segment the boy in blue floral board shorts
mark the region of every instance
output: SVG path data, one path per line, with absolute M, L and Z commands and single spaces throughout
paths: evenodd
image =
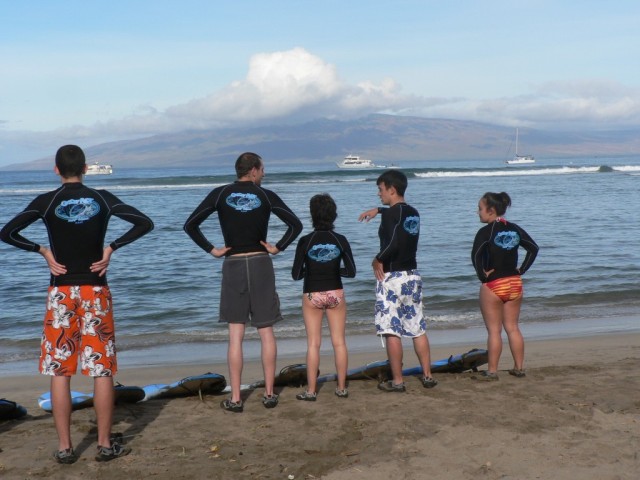
M 380 383 L 377 388 L 389 392 L 402 392 L 406 390 L 402 374 L 403 350 L 402 337 L 412 338 L 415 351 L 423 371 L 422 383 L 425 388 L 434 388 L 438 382 L 431 377 L 430 364 L 430 350 L 426 330 L 426 323 L 422 311 L 422 280 L 418 270 L 416 257 L 419 237 L 420 219 L 418 211 L 405 202 L 404 196 L 408 183 L 406 175 L 397 170 L 387 170 L 377 179 L 378 193 L 382 203 L 390 208 L 377 207 L 366 211 L 359 216 L 359 220 L 368 222 L 380 212 L 381 220 L 379 230 L 380 250 L 373 260 L 372 267 L 377 280 L 375 314 L 376 334 L 385 338 L 387 353 L 393 377 L 391 381 Z

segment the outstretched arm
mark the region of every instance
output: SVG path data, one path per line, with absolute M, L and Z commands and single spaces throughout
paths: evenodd
M 358 221 L 361 222 L 363 221 L 368 222 L 376 216 L 379 212 L 378 207 L 377 207 L 370 209 L 360 214 Z

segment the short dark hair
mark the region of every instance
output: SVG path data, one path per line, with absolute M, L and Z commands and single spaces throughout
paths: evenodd
M 73 145 L 64 145 L 58 149 L 55 159 L 55 163 L 61 176 L 65 178 L 69 178 L 81 176 L 84 172 L 86 164 L 86 158 L 84 152 L 79 146 Z
M 497 215 L 500 216 L 505 215 L 507 208 L 511 206 L 511 200 L 509 195 L 505 192 L 496 193 L 494 192 L 487 192 L 481 197 L 485 202 L 487 209 L 494 209 Z
M 408 185 L 408 181 L 406 176 L 402 171 L 392 169 L 386 171 L 379 176 L 377 180 L 376 185 L 384 184 L 387 189 L 391 187 L 395 188 L 397 195 L 404 196 L 406 189 Z
M 337 217 L 337 207 L 335 201 L 328 193 L 314 195 L 310 200 L 310 212 L 314 229 L 323 230 L 332 230 L 334 227 L 334 222 Z
M 241 178 L 245 176 L 254 168 L 260 168 L 262 165 L 262 160 L 260 156 L 254 153 L 250 152 L 245 152 L 238 157 L 235 164 L 235 167 L 237 178 Z

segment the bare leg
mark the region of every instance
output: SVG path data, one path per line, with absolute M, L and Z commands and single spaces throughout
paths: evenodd
M 261 340 L 261 355 L 265 384 L 265 395 L 270 396 L 274 394 L 273 390 L 275 378 L 277 351 L 276 341 L 272 326 L 268 327 L 258 328 Z
M 415 352 L 418 358 L 420 364 L 423 370 L 424 377 L 431 378 L 430 362 L 431 364 L 430 353 L 430 348 L 428 338 L 426 334 L 413 338 L 413 344 Z
M 327 309 L 326 313 L 329 326 L 334 353 L 336 371 L 337 373 L 337 388 L 343 391 L 346 387 L 346 379 L 348 364 L 348 354 L 345 335 L 346 320 L 347 310 L 345 301 L 342 301 L 338 306 L 332 309 Z
M 518 323 L 522 300 L 522 298 L 515 300 L 506 302 L 503 307 L 504 313 L 504 327 L 507 334 L 510 348 L 514 362 L 514 368 L 517 370 L 522 370 L 524 363 L 524 340 L 521 332 Z
M 242 347 L 245 330 L 245 324 L 229 323 L 229 338 L 227 359 L 230 376 L 231 390 L 231 402 L 239 402 L 241 399 L 241 378 L 243 367 L 243 351 Z
M 488 371 L 491 373 L 497 373 L 498 365 L 502 350 L 502 339 L 501 335 L 503 322 L 503 301 L 484 284 L 480 287 L 480 306 L 482 314 L 488 334 L 487 346 L 488 354 Z
M 403 355 L 403 350 L 402 339 L 393 335 L 385 335 L 387 355 L 389 360 L 393 379 L 393 383 L 397 385 L 403 383 L 402 369 Z
M 321 338 L 322 320 L 324 311 L 315 307 L 305 294 L 302 301 L 302 308 L 307 338 L 307 353 L 306 357 L 307 367 L 307 391 L 313 393 L 317 393 L 317 374 L 320 362 L 319 355 L 321 343 Z
M 113 417 L 115 397 L 113 377 L 94 377 L 94 406 L 98 429 L 98 445 L 106 447 L 111 447 L 111 442 L 110 440 Z
M 70 428 L 72 407 L 71 405 L 70 384 L 71 377 L 65 376 L 52 376 L 50 384 L 52 405 L 52 411 L 59 442 L 58 446 L 58 450 L 65 450 L 72 447 Z

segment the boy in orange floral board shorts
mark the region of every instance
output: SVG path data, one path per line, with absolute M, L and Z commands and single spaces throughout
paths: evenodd
M 51 273 L 41 346 L 40 373 L 51 376 L 51 396 L 54 421 L 58 436 L 58 448 L 52 456 L 58 463 L 69 464 L 78 460 L 71 441 L 71 410 L 70 378 L 76 373 L 79 359 L 82 373 L 94 378 L 94 402 L 98 431 L 98 449 L 95 460 L 106 461 L 128 454 L 131 450 L 123 446 L 111 436 L 114 401 L 113 375 L 117 372 L 115 334 L 111 296 L 105 275 L 113 252 L 139 238 L 153 229 L 153 221 L 136 209 L 127 205 L 106 190 L 96 190 L 83 185 L 82 178 L 87 168 L 85 156 L 79 146 L 65 145 L 58 150 L 55 161 L 55 172 L 60 176 L 62 184 L 58 189 L 38 196 L 24 210 L 5 225 L 0 232 L 0 240 L 27 251 L 40 253 L 46 260 Z M 104 248 L 104 241 L 109 218 L 114 215 L 134 225 L 128 231 Z M 20 232 L 39 219 L 43 219 L 50 241 L 48 248 L 23 237 Z

